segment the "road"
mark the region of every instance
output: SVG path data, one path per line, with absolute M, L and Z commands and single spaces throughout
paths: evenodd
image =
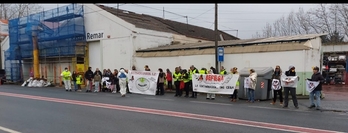
M 248 133 L 252 132 L 263 133 L 296 132 L 312 132 L 319 133 L 348 132 L 348 115 L 334 112 L 322 112 L 314 110 L 304 109 L 295 109 L 291 105 L 289 109 L 269 105 L 269 101 L 265 101 L 253 103 L 247 103 L 241 100 L 234 103 L 230 102 L 226 97 L 219 97 L 215 100 L 206 100 L 203 94 L 196 99 L 181 97 L 174 97 L 172 93 L 168 93 L 163 96 L 153 96 L 134 94 L 129 94 L 125 97 L 121 97 L 119 93 L 115 94 L 102 92 L 98 93 L 72 92 L 67 92 L 63 89 L 53 88 L 32 88 L 9 85 L 2 85 L 0 88 L 0 133 L 12 132 L 16 133 L 93 133 L 97 132 L 104 133 L 190 133 Z

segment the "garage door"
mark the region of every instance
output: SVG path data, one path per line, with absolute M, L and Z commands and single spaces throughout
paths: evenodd
M 101 66 L 101 50 L 100 41 L 95 41 L 93 42 L 89 42 L 88 44 L 89 60 L 89 66 L 92 67 L 92 71 L 95 71 L 96 68 L 102 69 Z

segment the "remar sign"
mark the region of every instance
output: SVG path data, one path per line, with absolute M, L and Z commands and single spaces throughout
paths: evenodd
M 104 38 L 104 32 L 103 31 L 100 31 L 96 32 L 86 32 L 86 40 L 88 41 L 99 40 Z

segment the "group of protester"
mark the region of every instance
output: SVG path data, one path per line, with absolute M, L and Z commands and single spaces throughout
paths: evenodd
M 230 73 L 228 73 L 222 65 L 220 69 L 222 71 L 218 72 L 213 66 L 208 71 L 206 68 L 202 68 L 199 70 L 192 64 L 189 69 L 182 69 L 180 66 L 175 68 L 175 72 L 171 72 L 168 68 L 165 73 L 161 68 L 158 69 L 159 73 L 156 95 L 164 95 L 164 87 L 166 83 L 168 89 L 173 90 L 173 86 L 175 86 L 175 97 L 181 97 L 185 91 L 184 97 L 197 98 L 197 92 L 193 92 L 192 81 L 193 74 L 219 74 L 224 75 L 231 74 L 235 74 L 239 75 L 238 68 L 234 67 L 230 69 Z M 104 69 L 103 74 L 97 67 L 94 73 L 90 66 L 86 72 L 85 71 L 84 77 L 87 84 L 86 88 L 86 92 L 92 92 L 94 82 L 94 92 L 98 92 L 102 89 L 102 85 L 101 81 L 102 77 L 108 77 L 111 84 L 111 92 L 114 93 L 120 92 L 121 96 L 124 97 L 126 93 L 130 93 L 128 86 L 128 70 L 123 68 L 122 67 L 119 71 L 115 68 L 113 74 L 110 69 Z M 293 103 L 296 109 L 299 109 L 296 94 L 296 87 L 283 87 L 277 90 L 273 90 L 274 95 L 271 104 L 275 106 L 278 95 L 280 104 L 284 108 L 288 108 L 289 95 L 291 95 Z M 315 81 L 319 81 L 319 85 L 309 94 L 310 103 L 309 109 L 315 107 L 318 111 L 320 108 L 320 96 L 324 79 L 320 73 L 318 67 L 313 67 L 313 73 L 312 77 L 305 80 Z M 70 81 L 73 82 L 75 91 L 81 90 L 82 75 L 75 73 L 77 72 L 70 73 L 66 67 L 61 75 L 63 79 L 66 91 L 71 91 L 71 85 Z M 257 81 L 257 74 L 254 69 L 250 69 L 250 73 L 249 77 L 250 81 L 249 88 L 245 88 L 247 92 L 248 102 L 253 103 L 255 102 L 255 92 Z M 277 65 L 272 76 L 272 79 L 277 79 L 281 82 L 282 70 L 279 65 Z M 231 102 L 236 102 L 238 98 L 239 80 L 238 80 L 235 88 L 233 93 L 230 97 Z M 287 76 L 297 76 L 297 80 L 301 80 L 296 74 L 294 66 L 290 65 L 288 70 L 284 73 L 286 77 Z M 215 100 L 215 94 L 211 93 L 207 93 L 206 99 Z M 144 66 L 145 71 L 151 71 L 148 65 Z M 132 66 L 132 70 L 136 70 L 136 66 Z M 316 98 L 316 102 L 314 102 L 314 95 Z M 283 88 L 284 90 L 284 99 L 283 96 Z M 284 81 L 287 82 L 293 82 L 291 81 Z

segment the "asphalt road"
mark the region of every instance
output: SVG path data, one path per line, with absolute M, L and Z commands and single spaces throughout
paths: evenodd
M 290 101 L 288 109 L 269 105 L 269 101 L 251 103 L 247 103 L 242 100 L 232 104 L 226 97 L 217 97 L 216 100 L 206 100 L 203 94 L 196 99 L 181 97 L 174 97 L 172 93 L 168 93 L 163 96 L 153 96 L 134 94 L 127 94 L 126 97 L 121 97 L 119 93 L 115 94 L 102 92 L 98 93 L 72 92 L 67 92 L 63 89 L 53 88 L 32 88 L 9 85 L 2 85 L 0 88 L 0 133 L 12 130 L 24 133 L 94 133 L 98 132 L 103 133 L 194 133 L 248 133 L 252 132 L 263 133 L 296 132 L 348 132 L 348 115 L 331 112 L 322 112 L 314 110 L 294 109 Z

